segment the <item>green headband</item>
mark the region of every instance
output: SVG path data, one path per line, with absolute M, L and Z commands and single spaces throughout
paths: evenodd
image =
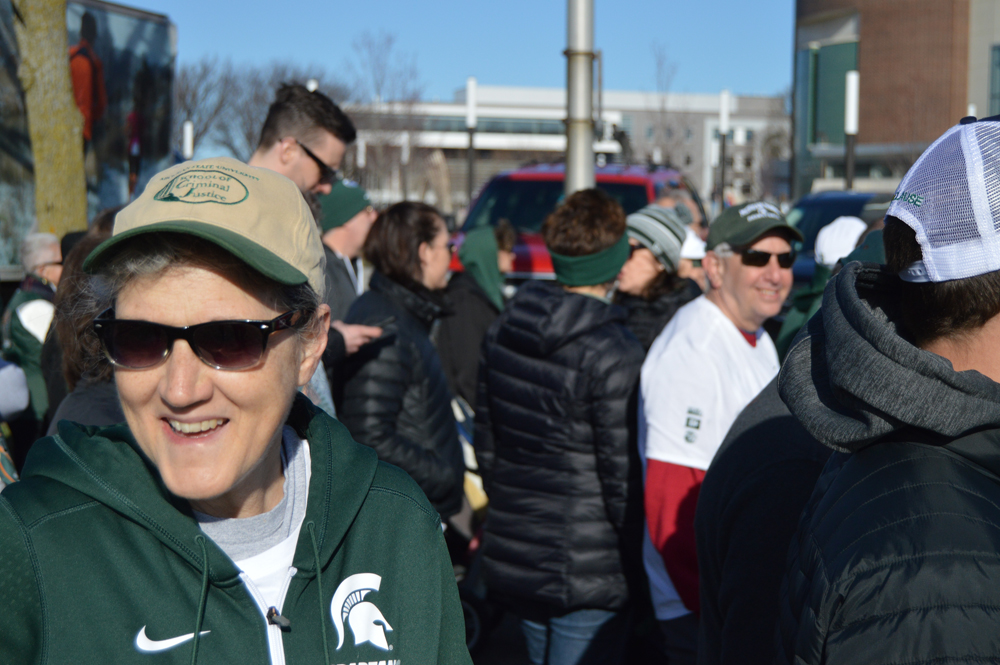
M 604 284 L 613 280 L 619 272 L 629 256 L 629 244 L 627 234 L 623 234 L 617 243 L 606 249 L 596 253 L 579 256 L 567 256 L 550 252 L 554 269 L 558 281 L 567 286 L 590 286 Z

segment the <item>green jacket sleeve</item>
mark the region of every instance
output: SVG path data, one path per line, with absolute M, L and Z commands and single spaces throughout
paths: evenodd
M 0 618 L 0 663 L 12 665 L 30 665 L 43 662 L 43 613 L 37 573 L 26 531 L 7 501 L 0 497 Z

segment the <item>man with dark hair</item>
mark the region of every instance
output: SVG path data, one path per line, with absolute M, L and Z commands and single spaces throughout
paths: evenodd
M 551 254 L 558 282 L 526 282 L 488 331 L 482 350 L 474 439 L 479 465 L 490 501 L 483 543 L 484 570 L 491 592 L 521 618 L 532 664 L 621 663 L 628 631 L 631 575 L 638 569 L 641 532 L 641 481 L 634 453 L 634 396 L 644 349 L 624 325 L 626 313 L 606 297 L 629 252 L 625 215 L 616 201 L 597 189 L 574 192 L 543 224 L 543 236 Z
M 356 130 L 349 117 L 323 93 L 309 90 L 301 84 L 287 82 L 279 88 L 263 125 L 259 146 L 248 163 L 274 171 L 292 180 L 298 186 L 316 215 L 316 194 L 329 195 L 338 177 L 337 173 L 348 145 L 356 139 Z M 374 327 L 345 324 L 334 316 L 323 361 L 326 372 L 334 372 L 345 356 L 355 352 L 362 345 L 381 334 L 381 329 Z M 333 312 L 345 312 L 349 306 L 328 302 Z M 330 219 L 339 219 L 343 212 L 332 208 L 327 213 Z M 337 206 L 341 199 L 336 199 L 330 206 Z M 353 214 L 342 220 L 347 222 Z
M 693 663 L 697 647 L 699 604 L 698 575 L 694 528 L 695 507 L 706 469 L 738 414 L 777 373 L 779 365 L 774 345 L 762 326 L 765 320 L 778 314 L 792 286 L 793 240 L 803 239 L 774 205 L 758 202 L 728 208 L 711 224 L 703 263 L 710 287 L 708 292 L 680 308 L 651 347 L 642 368 L 639 448 L 645 462 L 645 507 L 647 527 L 643 555 L 656 617 L 661 622 L 670 663 Z
M 356 130 L 349 117 L 331 100 L 321 92 L 309 90 L 301 84 L 291 83 L 280 86 L 262 128 L 259 144 L 248 164 L 273 170 L 291 179 L 303 193 L 328 194 L 335 179 L 348 145 L 356 139 Z
M 836 451 L 818 480 L 790 548 L 781 605 L 776 662 L 804 664 L 994 663 L 1000 661 L 996 616 L 1000 601 L 1000 383 L 1000 135 L 1000 121 L 966 118 L 931 145 L 904 177 L 888 210 L 883 237 L 888 266 L 851 263 L 828 284 L 820 313 L 809 321 L 790 350 L 779 380 L 780 396 L 810 436 Z

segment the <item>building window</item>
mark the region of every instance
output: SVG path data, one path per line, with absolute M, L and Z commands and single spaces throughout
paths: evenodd
M 685 140 L 689 142 L 691 141 L 693 137 L 693 133 L 691 129 L 686 127 L 685 132 Z
M 990 80 L 990 91 L 989 116 L 1000 114 L 1000 45 L 992 46 L 991 53 Z
M 647 126 L 646 131 L 646 138 L 651 140 L 654 136 L 655 130 L 653 126 Z
M 667 139 L 671 139 L 673 136 L 673 131 L 672 127 L 668 126 L 665 129 L 665 134 Z
M 754 133 L 753 130 L 747 129 L 746 132 L 746 142 L 748 143 L 752 142 L 754 137 Z
M 690 154 L 687 154 L 685 158 L 685 165 L 690 165 L 692 162 L 692 158 Z

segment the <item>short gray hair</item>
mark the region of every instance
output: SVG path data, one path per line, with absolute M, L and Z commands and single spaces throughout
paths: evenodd
M 61 263 L 61 252 L 59 238 L 52 233 L 33 233 L 26 236 L 23 240 L 20 247 L 20 254 L 21 264 L 25 271 L 30 273 L 40 266 L 51 263 Z
M 733 255 L 734 251 L 731 245 L 727 242 L 721 242 L 716 247 L 708 251 L 712 251 L 720 258 L 727 258 Z

